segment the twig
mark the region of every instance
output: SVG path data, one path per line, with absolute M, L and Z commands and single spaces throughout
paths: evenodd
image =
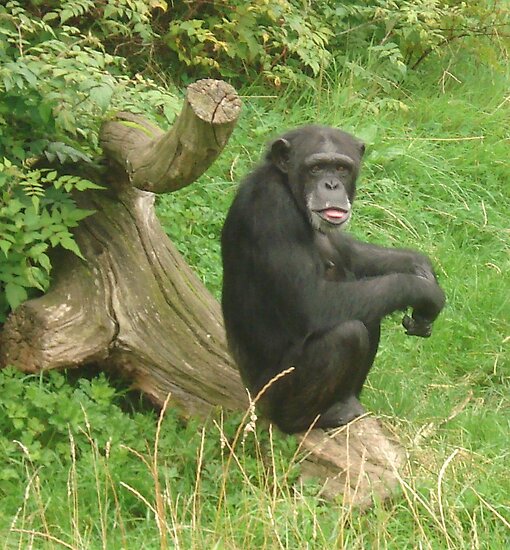
M 442 490 L 442 484 L 445 472 L 447 468 L 450 463 L 455 457 L 459 453 L 459 449 L 455 449 L 451 454 L 445 461 L 439 472 L 438 479 L 437 489 L 439 509 L 442 524 L 444 532 L 447 536 L 448 547 L 450 547 L 450 539 L 448 535 L 448 531 L 446 525 L 443 505 Z
M 169 402 L 172 393 L 168 393 L 160 413 L 158 420 L 155 439 L 153 460 L 152 467 L 152 471 L 154 483 L 156 506 L 156 516 L 157 524 L 160 534 L 160 546 L 162 550 L 164 550 L 168 547 L 166 535 L 168 528 L 165 518 L 165 507 L 161 492 L 159 477 L 158 466 L 159 442 L 162 424 Z
M 467 141 L 478 140 L 482 140 L 486 137 L 483 135 L 479 136 L 462 137 L 450 138 L 443 138 L 429 137 L 431 138 L 423 137 L 410 137 L 406 138 L 398 137 L 387 137 L 384 139 L 391 140 L 401 140 L 405 139 L 409 141 L 431 141 L 446 142 Z
M 473 488 L 471 488 L 471 489 L 483 504 L 499 519 L 500 519 L 503 524 L 509 529 L 510 529 L 510 522 L 503 517 L 494 507 L 490 504 Z
M 9 531 L 38 537 L 43 538 L 61 545 L 71 550 L 76 550 L 76 547 L 69 544 L 56 537 L 52 536 L 52 535 L 41 532 L 30 530 L 24 529 L 14 528 Z
M 485 205 L 483 199 L 481 202 L 481 206 L 483 214 L 484 220 L 484 227 L 487 226 L 488 222 L 488 217 Z

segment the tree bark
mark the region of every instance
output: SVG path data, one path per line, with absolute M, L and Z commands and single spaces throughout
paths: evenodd
M 324 498 L 329 499 L 342 495 L 342 504 L 352 506 L 363 510 L 371 506 L 374 500 L 384 501 L 394 496 L 400 486 L 400 472 L 404 467 L 406 456 L 396 437 L 383 427 L 377 419 L 365 416 L 354 420 L 348 425 L 329 432 L 322 430 L 314 430 L 302 437 L 302 448 L 306 451 L 302 463 L 302 477 L 307 478 L 318 478 L 323 481 L 320 493 Z
M 240 102 L 233 88 L 222 82 L 206 80 L 189 86 L 183 109 L 172 129 L 165 133 L 138 116 L 123 112 L 103 125 L 100 138 L 104 151 L 111 164 L 106 180 L 108 190 L 80 193 L 80 206 L 95 210 L 95 214 L 81 222 L 74 235 L 85 260 L 61 250 L 54 260 L 53 282 L 47 295 L 26 302 L 10 315 L 0 335 L 0 366 L 10 364 L 28 372 L 93 364 L 120 371 L 158 404 L 162 404 L 170 392 L 173 403 L 187 415 L 207 416 L 215 406 L 231 410 L 248 408 L 247 394 L 226 348 L 221 312 L 218 304 L 187 265 L 163 231 L 154 213 L 154 194 L 176 190 L 197 178 L 220 153 L 234 128 L 240 109 Z M 400 448 L 385 436 L 374 419 L 363 418 L 332 436 L 318 429 L 300 438 L 307 454 L 303 463 L 303 473 L 324 479 L 323 496 L 344 495 L 344 502 L 364 507 L 370 503 L 373 494 L 384 499 L 394 491 L 398 477 L 393 473 L 401 467 L 403 458 Z
M 184 106 L 174 126 L 166 134 L 136 114 L 120 113 L 103 125 L 100 135 L 103 148 L 112 165 L 107 177 L 108 191 L 79 194 L 80 207 L 95 210 L 95 214 L 83 221 L 75 232 L 75 237 L 86 262 L 63 250 L 54 262 L 53 282 L 48 294 L 22 304 L 9 318 L 0 337 L 0 364 L 13 364 L 28 372 L 96 363 L 109 368 L 117 368 L 132 379 L 133 384 L 161 404 L 170 392 L 175 403 L 190 414 L 206 414 L 210 407 L 220 403 L 231 409 L 247 403 L 246 394 L 226 351 L 220 307 L 184 261 L 162 229 L 154 213 L 154 194 L 136 187 L 160 191 L 173 190 L 183 185 L 178 175 L 181 171 L 185 179 L 201 175 L 224 147 L 235 125 L 240 109 L 240 101 L 232 87 L 221 81 L 203 80 L 188 87 Z
M 118 113 L 114 119 L 105 123 L 101 131 L 101 145 L 106 155 L 118 165 L 119 173 L 128 175 L 130 185 L 142 190 L 158 193 L 164 193 L 177 190 L 193 182 L 211 165 L 228 141 L 240 111 L 241 103 L 234 89 L 226 83 L 209 79 L 196 82 L 188 87 L 184 107 L 171 129 L 165 133 L 139 116 L 128 113 Z

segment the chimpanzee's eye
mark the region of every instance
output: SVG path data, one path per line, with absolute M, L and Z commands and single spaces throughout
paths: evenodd
M 311 165 L 310 172 L 312 175 L 316 175 L 320 173 L 321 171 L 321 166 L 317 164 L 312 166 Z

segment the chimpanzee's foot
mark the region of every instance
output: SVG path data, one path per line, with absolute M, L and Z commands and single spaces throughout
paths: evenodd
M 347 424 L 354 419 L 366 413 L 365 410 L 358 400 L 355 396 L 349 396 L 342 401 L 338 402 L 333 405 L 324 413 L 323 413 L 314 427 L 319 428 L 331 428 L 341 426 Z

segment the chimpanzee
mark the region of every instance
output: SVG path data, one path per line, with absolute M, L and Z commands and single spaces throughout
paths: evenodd
M 397 310 L 413 309 L 412 317 L 405 315 L 403 323 L 408 335 L 429 337 L 433 323 L 444 305 L 445 299 L 428 257 L 411 250 L 387 248 L 358 241 L 343 231 L 351 215 L 360 162 L 364 152 L 364 144 L 348 133 L 325 126 L 309 125 L 288 132 L 270 145 L 264 160 L 241 185 L 230 209 L 222 232 L 223 282 L 222 305 L 229 347 L 247 387 L 254 396 L 278 374 L 290 367 L 294 369 L 273 381 L 262 394 L 258 403 L 262 413 L 286 433 L 302 432 L 310 427 L 330 428 L 345 424 L 365 412 L 358 399 L 378 349 L 381 318 Z

